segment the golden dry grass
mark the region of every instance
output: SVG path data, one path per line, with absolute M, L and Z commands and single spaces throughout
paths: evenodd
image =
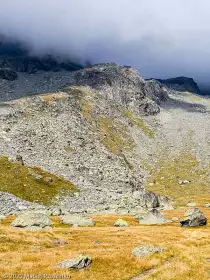
M 58 93 L 55 93 L 43 94 L 39 96 L 44 100 L 46 104 L 50 105 L 53 101 L 61 99 L 65 99 L 66 97 L 66 95 L 65 94 L 61 92 L 56 92 Z
M 162 280 L 170 279 L 179 280 L 193 279 L 200 280 L 210 279 L 210 263 L 207 258 L 210 258 L 210 227 L 194 228 L 181 228 L 178 222 L 166 225 L 158 226 L 140 226 L 132 217 L 126 216 L 110 216 L 94 215 L 93 217 L 96 221 L 96 226 L 89 228 L 73 228 L 69 227 L 65 228 L 60 227 L 57 219 L 54 219 L 54 223 L 58 225 L 52 231 L 46 232 L 30 232 L 15 228 L 8 227 L 12 217 L 6 220 L 0 227 L 0 275 L 7 274 L 40 274 L 59 275 L 66 274 L 71 275 L 72 279 L 87 280 L 85 279 L 96 280 L 127 280 L 139 275 L 143 277 L 135 279 L 145 279 L 149 280 L 153 279 Z M 91 267 L 85 270 L 77 271 L 68 271 L 55 268 L 57 262 L 74 257 L 82 253 L 90 255 L 93 259 L 93 263 Z M 131 252 L 134 247 L 144 244 L 153 244 L 165 248 L 164 252 L 160 254 L 156 254 L 145 258 L 136 258 L 132 256 Z M 117 228 L 113 227 L 114 221 L 120 217 L 126 219 L 130 225 L 128 228 Z M 181 217 L 186 209 L 180 208 L 181 209 L 166 212 L 165 215 L 169 218 L 174 216 Z M 61 246 L 56 246 L 53 241 L 58 239 L 69 243 Z M 210 218 L 210 209 L 204 209 L 206 216 Z M 144 275 L 145 270 L 149 272 Z

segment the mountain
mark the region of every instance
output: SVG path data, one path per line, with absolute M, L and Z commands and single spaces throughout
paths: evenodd
M 199 94 L 201 93 L 199 88 L 197 84 L 193 79 L 188 77 L 182 77 L 184 76 L 180 77 L 179 77 L 167 79 L 155 79 L 158 81 L 162 84 L 166 85 L 168 87 L 173 90 L 183 92 L 190 92 L 194 93 Z
M 209 161 L 208 142 L 210 128 L 208 120 L 210 104 L 208 100 L 191 93 L 172 90 L 164 84 L 155 80 L 144 80 L 134 68 L 119 66 L 113 63 L 92 65 L 76 71 L 38 71 L 32 74 L 18 72 L 18 78 L 13 81 L 0 79 L 1 92 L 0 97 L 0 150 L 2 166 L 5 166 L 5 155 L 9 161 L 6 165 L 10 166 L 10 161 L 15 161 L 16 157 L 23 159 L 24 165 L 20 171 L 23 182 L 21 186 L 16 184 L 11 172 L 15 166 L 9 167 L 10 177 L 0 188 L 1 192 L 8 192 L 26 201 L 62 205 L 68 212 L 111 213 L 135 213 L 140 208 L 171 208 L 171 202 L 182 205 L 198 197 L 206 200 L 207 196 L 202 195 L 207 192 L 208 176 L 205 168 Z M 184 188 L 177 182 L 183 180 L 191 182 Z M 55 182 L 60 180 L 61 184 L 53 186 L 51 179 Z M 202 175 L 199 168 L 202 164 Z M 69 195 L 65 190 L 69 188 Z M 197 188 L 198 183 L 201 187 Z
M 136 145 L 135 138 L 138 134 L 142 141 L 151 141 L 154 136 L 154 128 L 145 122 L 144 117 L 158 114 L 160 109 L 157 103 L 151 99 L 158 100 L 159 104 L 167 98 L 166 91 L 157 84 L 147 83 L 138 73 L 135 69 L 128 67 L 121 67 L 114 64 L 100 64 L 71 73 L 72 84 L 52 93 L 23 98 L 1 104 L 1 133 L 0 153 L 9 156 L 21 155 L 26 165 L 31 166 L 38 166 L 54 174 L 63 176 L 74 184 L 80 191 L 80 195 L 75 197 L 66 197 L 61 199 L 61 203 L 66 205 L 71 211 L 128 211 L 135 210 L 135 207 L 145 206 L 150 207 L 166 206 L 170 204 L 167 198 L 145 191 L 143 184 L 145 172 L 141 166 L 136 151 Z M 155 86 L 157 90 L 151 90 Z

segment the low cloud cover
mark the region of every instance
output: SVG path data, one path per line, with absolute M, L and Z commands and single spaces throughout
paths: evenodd
M 209 85 L 210 61 L 210 4 L 209 0 L 198 1 L 194 0 L 129 0 L 55 0 L 9 0 L 0 2 L 0 33 L 19 39 L 29 44 L 31 51 L 37 53 L 53 52 L 82 60 L 90 60 L 95 63 L 115 61 L 116 63 L 135 66 L 144 77 L 164 78 L 183 75 L 192 77 L 202 85 Z

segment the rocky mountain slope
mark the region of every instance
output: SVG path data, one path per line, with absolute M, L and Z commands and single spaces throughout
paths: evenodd
M 165 196 L 165 185 L 171 181 L 165 182 L 162 175 L 158 180 L 164 180 L 163 184 L 159 183 L 153 174 L 153 181 L 147 185 L 146 178 L 150 174 L 159 172 L 161 168 L 176 160 L 179 155 L 181 161 L 184 154 L 196 156 L 196 161 L 201 161 L 207 165 L 209 161 L 208 140 L 210 128 L 208 123 L 209 109 L 209 100 L 201 98 L 190 93 L 172 91 L 159 82 L 154 80 L 145 81 L 134 68 L 124 67 L 113 64 L 100 64 L 73 72 L 56 72 L 47 72 L 53 84 L 44 81 L 40 82 L 46 74 L 42 72 L 31 75 L 23 84 L 20 75 L 16 81 L 1 81 L 0 126 L 0 154 L 13 158 L 17 155 L 22 156 L 25 166 L 37 166 L 48 172 L 61 176 L 68 180 L 78 189 L 73 196 L 62 195 L 54 197 L 53 201 L 63 206 L 66 210 L 76 212 L 111 212 L 120 213 L 137 212 L 139 208 L 170 207 L 170 202 Z M 181 178 L 177 175 L 169 189 L 176 187 L 178 180 L 187 178 Z M 144 189 L 145 185 L 152 191 L 163 194 L 157 195 Z M 28 95 L 29 89 L 38 95 L 22 97 Z M 173 194 L 169 193 L 169 197 L 176 198 Z M 20 99 L 8 101 L 15 97 Z M 62 82 L 57 78 L 62 76 Z M 33 89 L 36 82 L 37 86 Z
M 1 133 L 0 153 L 9 156 L 21 155 L 27 165 L 38 166 L 57 175 L 61 175 L 68 179 L 80 190 L 80 194 L 73 198 L 69 197 L 62 198 L 62 203 L 72 211 L 127 211 L 139 206 L 156 207 L 169 203 L 167 199 L 147 192 L 143 189 L 144 172 L 135 151 L 136 145 L 132 132 L 139 133 L 144 141 L 150 141 L 154 136 L 154 130 L 143 120 L 143 116 L 154 115 L 158 114 L 160 109 L 156 102 L 160 103 L 167 98 L 167 92 L 157 83 L 145 82 L 135 69 L 124 67 L 120 67 L 114 64 L 101 64 L 72 73 L 72 86 L 68 86 L 57 92 L 19 99 L 14 101 L 1 103 Z

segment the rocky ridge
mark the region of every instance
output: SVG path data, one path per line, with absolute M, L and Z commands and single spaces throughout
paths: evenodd
M 9 156 L 21 155 L 26 165 L 38 166 L 52 173 L 63 176 L 75 184 L 81 193 L 75 197 L 63 197 L 56 202 L 72 212 L 128 212 L 136 211 L 136 207 L 146 207 L 150 208 L 170 206 L 170 201 L 166 198 L 146 191 L 143 186 L 145 171 L 140 167 L 139 160 L 135 153 L 135 141 L 132 135 L 132 130 L 139 131 L 144 139 L 150 141 L 153 137 L 153 128 L 146 124 L 143 118 L 149 115 L 154 117 L 161 110 L 156 102 L 160 104 L 167 99 L 167 90 L 157 82 L 146 82 L 135 69 L 128 67 L 122 67 L 115 64 L 101 64 L 71 73 L 72 84 L 54 93 L 29 97 L 1 104 L 0 121 L 0 153 Z
M 160 83 L 166 86 L 172 90 L 173 90 L 181 92 L 189 92 L 197 94 L 199 94 L 201 93 L 199 88 L 197 84 L 192 78 L 186 77 L 175 77 L 177 78 L 163 79 L 157 79 Z
M 209 161 L 208 143 L 204 140 L 208 138 L 209 125 L 206 121 L 210 111 L 210 105 L 208 100 L 188 92 L 181 92 L 172 90 L 155 80 L 145 81 L 134 68 L 124 67 L 112 63 L 95 65 L 68 74 L 68 85 L 61 87 L 61 83 L 54 80 L 54 91 L 43 94 L 39 94 L 10 101 L 3 95 L 0 112 L 0 154 L 10 156 L 22 155 L 26 166 L 38 166 L 49 172 L 62 176 L 71 181 L 81 192 L 72 197 L 63 197 L 57 200 L 57 204 L 64 208 L 68 212 L 138 213 L 142 207 L 151 208 L 171 208 L 170 201 L 164 197 L 145 190 L 145 179 L 148 175 L 150 168 L 161 166 L 162 160 L 172 162 L 180 155 L 188 153 L 206 165 Z M 178 186 L 180 180 L 189 182 L 189 187 L 194 184 L 192 177 L 186 177 L 176 179 Z M 46 92 L 46 80 L 43 84 L 39 84 L 38 91 Z M 150 185 L 156 185 L 156 181 Z M 22 96 L 27 93 L 23 91 Z M 198 125 L 202 122 L 203 126 Z M 38 77 L 39 73 L 34 75 Z

